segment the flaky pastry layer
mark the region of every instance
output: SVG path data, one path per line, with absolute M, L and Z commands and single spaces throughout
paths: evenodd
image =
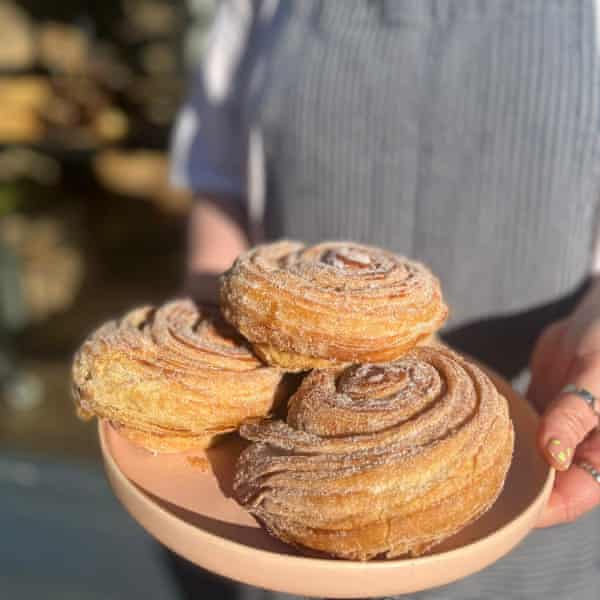
M 270 364 L 297 371 L 355 363 L 392 361 L 434 333 L 445 321 L 448 311 L 443 299 L 438 279 L 423 265 L 378 248 L 347 242 L 326 242 L 309 248 L 298 242 L 282 241 L 256 247 L 238 258 L 230 270 L 221 277 L 220 297 L 223 314 L 255 347 L 258 354 Z
M 352 560 L 419 555 L 465 527 L 489 509 L 501 492 L 512 457 L 514 434 L 506 400 L 479 368 L 442 346 L 434 348 L 418 347 L 396 362 L 310 372 L 289 402 L 287 421 L 257 420 L 243 424 L 239 434 L 253 442 L 238 459 L 234 486 L 237 499 L 262 522 L 270 533 L 289 544 Z
M 76 355 L 72 369 L 74 395 L 80 417 L 96 416 L 110 420 L 127 438 L 153 452 L 173 452 L 206 447 L 218 436 L 236 429 L 245 418 L 267 415 L 276 404 L 281 394 L 282 371 L 265 366 L 257 359 L 237 334 L 212 310 L 200 307 L 189 300 L 176 300 L 159 308 L 145 307 L 134 310 L 120 320 L 110 322 L 101 327 L 88 338 Z

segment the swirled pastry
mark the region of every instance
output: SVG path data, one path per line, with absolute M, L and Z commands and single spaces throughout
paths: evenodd
M 448 349 L 419 347 L 394 363 L 351 366 L 342 370 L 317 370 L 308 375 L 290 401 L 287 421 L 257 420 L 241 425 L 240 434 L 253 442 L 238 459 L 234 488 L 239 501 L 264 524 L 269 532 L 286 543 L 353 560 L 421 554 L 470 523 L 490 508 L 501 491 L 512 457 L 514 435 L 506 400 L 482 371 Z
M 447 315 L 447 308 L 443 301 L 439 282 L 425 266 L 381 249 L 352 243 L 328 242 L 309 247 L 297 242 L 282 241 L 259 246 L 240 256 L 221 280 L 221 306 L 224 316 L 252 343 L 255 350 L 267 363 L 296 371 L 361 362 L 383 362 L 396 359 L 418 343 L 426 339 L 442 325 Z
M 216 436 L 236 429 L 244 418 L 267 415 L 277 402 L 281 389 L 282 371 L 262 365 L 230 327 L 215 312 L 199 307 L 189 300 L 176 300 L 159 308 L 145 307 L 132 311 L 120 320 L 107 323 L 90 336 L 76 355 L 73 367 L 73 382 L 74 394 L 80 416 L 85 418 L 95 415 L 109 420 L 130 440 L 154 452 L 172 452 L 208 446 Z

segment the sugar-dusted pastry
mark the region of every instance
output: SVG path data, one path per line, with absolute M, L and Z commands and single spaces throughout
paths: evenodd
M 512 456 L 514 435 L 506 401 L 482 370 L 445 348 L 418 347 L 393 363 L 356 365 L 342 369 L 316 370 L 309 374 L 289 402 L 287 421 L 259 419 L 241 425 L 240 434 L 253 442 L 239 457 L 234 486 L 237 499 L 266 526 L 268 532 L 287 543 L 346 559 L 359 560 L 421 554 L 469 524 L 491 507 L 502 489 Z
M 77 353 L 73 367 L 73 390 L 80 417 L 96 416 L 110 420 L 131 441 L 153 452 L 173 452 L 208 446 L 219 435 L 236 429 L 244 418 L 266 415 L 275 405 L 281 392 L 282 371 L 261 364 L 233 330 L 213 311 L 199 307 L 190 300 L 176 300 L 159 308 L 145 307 L 132 311 L 120 320 L 107 323 L 92 334 Z
M 298 371 L 352 363 L 389 361 L 397 358 L 436 331 L 446 319 L 447 308 L 443 301 L 438 279 L 423 265 L 378 248 L 346 242 L 327 242 L 309 247 L 297 242 L 281 241 L 256 247 L 239 257 L 221 280 L 221 307 L 224 315 L 253 345 L 255 350 L 267 363 Z

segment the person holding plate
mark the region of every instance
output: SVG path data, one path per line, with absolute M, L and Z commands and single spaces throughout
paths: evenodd
M 511 553 L 478 574 L 441 588 L 416 594 L 413 598 L 596 598 L 600 566 L 600 399 L 600 297 L 598 235 L 600 128 L 600 7 L 594 1 L 528 0 L 380 0 L 326 1 L 228 0 L 218 10 L 202 69 L 177 122 L 172 151 L 174 181 L 196 192 L 189 228 L 188 289 L 203 301 L 214 295 L 214 278 L 252 243 L 285 237 L 313 243 L 326 239 L 348 239 L 380 246 L 425 262 L 439 275 L 452 312 L 443 334 L 445 342 L 493 367 L 523 390 L 542 415 L 538 433 L 539 450 L 558 473 L 551 498 L 536 530 Z M 246 599 L 262 593 L 240 585 L 235 594 Z

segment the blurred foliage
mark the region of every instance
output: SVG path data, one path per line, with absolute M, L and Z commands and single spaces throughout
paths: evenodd
M 0 218 L 17 209 L 21 204 L 23 197 L 19 190 L 19 186 L 14 183 L 7 183 L 9 184 L 0 185 Z
M 14 214 L 4 218 L 0 223 L 0 241 L 17 256 L 20 264 L 18 287 L 22 290 L 23 299 L 30 322 L 41 321 L 71 306 L 80 287 L 83 275 L 83 257 L 72 240 L 73 228 L 67 228 L 66 223 L 57 216 L 29 217 L 19 214 Z
M 56 3 L 0 0 L 0 34 L 9 38 L 10 43 L 0 47 L 0 91 L 4 101 L 0 107 L 0 143 L 28 143 L 56 150 L 60 148 L 93 149 L 106 144 L 123 143 L 129 145 L 164 147 L 168 139 L 168 132 L 185 88 L 183 48 L 186 37 L 184 28 L 190 21 L 186 3 L 163 0 L 115 0 L 101 3 L 64 1 Z
M 191 195 L 169 186 L 167 152 L 170 129 L 185 91 L 188 65 L 197 61 L 216 0 L 108 0 L 101 2 L 74 0 L 0 0 L 0 109 L 0 283 L 3 293 L 24 318 L 12 319 L 10 338 L 2 335 L 9 325 L 0 323 L 0 358 L 18 356 L 18 363 L 31 364 L 51 360 L 66 364 L 84 337 L 101 322 L 139 303 L 158 302 L 178 292 L 182 274 L 186 214 Z M 186 62 L 185 52 L 194 59 Z

